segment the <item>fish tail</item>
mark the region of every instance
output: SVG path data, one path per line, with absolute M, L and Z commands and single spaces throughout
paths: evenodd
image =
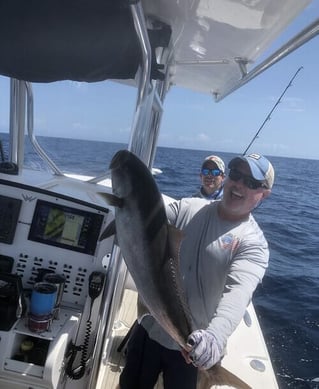
M 198 370 L 199 374 L 198 375 L 197 385 L 197 389 L 209 389 L 217 385 L 227 385 L 237 389 L 252 389 L 252 387 L 247 384 L 237 376 L 226 369 L 219 365 L 216 365 L 211 368 L 207 370 Z

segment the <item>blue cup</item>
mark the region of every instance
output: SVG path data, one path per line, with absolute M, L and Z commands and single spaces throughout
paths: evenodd
M 38 316 L 49 315 L 51 314 L 55 304 L 57 289 L 56 285 L 46 282 L 37 282 L 34 286 L 31 296 L 30 307 L 30 311 L 31 315 Z
M 60 306 L 62 300 L 66 278 L 63 274 L 50 273 L 44 275 L 43 281 L 46 282 L 50 283 L 55 285 L 57 289 L 56 298 L 53 313 L 53 318 L 58 320 L 59 316 Z

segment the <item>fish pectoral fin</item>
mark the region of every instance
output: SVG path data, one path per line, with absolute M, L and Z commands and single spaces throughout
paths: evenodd
M 113 194 L 108 193 L 104 192 L 98 192 L 97 194 L 101 195 L 104 199 L 109 205 L 121 208 L 123 205 L 123 199 Z
M 233 387 L 237 389 L 252 389 L 252 387 L 247 384 L 242 380 L 234 374 L 220 365 L 216 365 L 211 368 L 207 370 L 198 370 L 199 374 L 198 375 L 197 385 L 197 389 L 205 389 L 210 388 L 214 385 L 227 385 Z
M 111 236 L 116 234 L 116 232 L 115 219 L 110 222 L 102 233 L 99 239 L 99 241 L 101 241 Z
M 179 229 L 172 225 L 168 224 L 168 237 L 169 253 L 171 258 L 174 258 L 179 259 L 179 257 L 181 242 L 185 235 L 183 231 Z

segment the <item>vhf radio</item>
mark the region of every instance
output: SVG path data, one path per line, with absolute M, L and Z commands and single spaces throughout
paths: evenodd
M 104 284 L 105 274 L 101 272 L 97 271 L 95 271 L 90 274 L 89 279 L 89 295 L 92 301 L 91 304 L 100 294 L 102 290 Z
M 94 301 L 100 294 L 104 286 L 105 278 L 105 274 L 101 272 L 97 271 L 93 271 L 89 277 L 88 292 L 91 299 L 89 316 L 87 320 L 86 327 L 86 333 L 84 341 L 82 346 L 71 345 L 70 358 L 67 364 L 66 371 L 67 375 L 72 379 L 81 379 L 85 373 L 86 365 L 88 358 L 87 356 L 91 330 L 92 323 L 90 319 L 93 305 Z M 76 357 L 78 351 L 82 351 L 80 366 L 74 369 L 72 367 L 74 361 Z

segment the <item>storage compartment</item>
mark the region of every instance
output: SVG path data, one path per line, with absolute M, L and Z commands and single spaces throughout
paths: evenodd
M 34 364 L 35 365 L 44 366 L 46 361 L 47 356 L 50 343 L 50 341 L 45 339 L 40 338 L 31 336 L 17 335 L 15 341 L 15 343 L 12 352 L 11 359 L 22 362 Z
M 50 340 L 48 340 L 32 336 L 21 334 L 15 334 L 13 341 L 12 347 L 5 361 L 5 369 L 13 372 L 22 373 L 32 376 L 42 378 L 50 344 Z
M 44 332 L 37 334 L 30 331 L 27 324 L 27 317 L 18 321 L 13 330 L 6 332 L 2 332 L 3 338 L 0 344 L 0 367 L 3 362 L 3 369 L 1 377 L 5 378 L 7 374 L 17 373 L 18 375 L 23 374 L 26 381 L 34 382 L 34 379 L 41 378 L 44 385 L 48 385 L 53 388 L 57 388 L 60 377 L 60 373 L 67 349 L 68 345 L 72 342 L 77 332 L 81 315 L 79 311 L 73 313 L 62 308 L 60 318 L 52 321 L 49 331 Z

